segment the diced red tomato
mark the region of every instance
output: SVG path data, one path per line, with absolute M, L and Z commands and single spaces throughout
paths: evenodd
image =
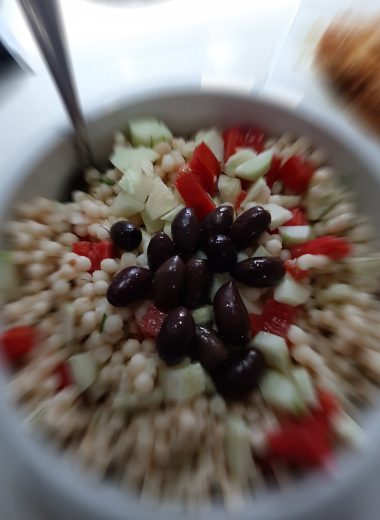
M 338 411 L 339 405 L 335 396 L 328 391 L 323 389 L 318 389 L 318 393 L 319 403 L 320 408 L 314 412 L 320 415 L 326 419 L 328 419 Z
M 7 330 L 3 333 L 0 339 L 1 348 L 8 361 L 13 362 L 19 361 L 34 348 L 37 342 L 37 332 L 35 328 L 30 326 L 21 326 L 17 327 L 14 327 Z
M 291 260 L 287 260 L 285 263 L 285 267 L 286 271 L 294 280 L 299 281 L 304 279 L 308 277 L 309 275 L 309 271 L 300 269 L 297 265 L 297 263 L 295 259 Z
M 288 420 L 283 423 L 278 430 L 269 433 L 267 438 L 269 447 L 269 456 L 279 459 L 293 465 L 300 467 L 319 466 L 327 462 L 331 457 L 331 449 L 329 437 L 328 425 L 312 414 L 303 418 L 296 420 Z
M 276 155 L 274 155 L 269 169 L 265 176 L 266 181 L 268 185 L 271 189 L 273 185 L 280 177 L 280 169 L 282 160 L 280 156 Z
M 189 166 L 192 172 L 199 177 L 201 183 L 208 193 L 212 195 L 215 193 L 217 179 L 220 174 L 221 170 L 220 164 L 215 156 L 208 146 L 202 141 L 195 149 L 191 160 Z
M 62 390 L 71 384 L 71 378 L 70 373 L 68 367 L 66 363 L 60 363 L 56 368 L 55 373 L 58 379 L 58 384 L 57 389 L 58 391 Z
M 223 133 L 224 145 L 224 160 L 227 161 L 229 157 L 235 153 L 240 148 L 250 148 L 260 153 L 264 148 L 265 134 L 261 129 L 247 126 L 237 126 L 228 129 Z
M 240 207 L 242 203 L 246 197 L 247 193 L 246 191 L 242 190 L 238 195 L 235 202 L 235 208 L 237 211 Z
M 199 220 L 202 220 L 209 213 L 215 209 L 215 205 L 210 196 L 201 185 L 198 177 L 193 173 L 183 173 L 177 177 L 175 184 L 177 189 L 187 206 L 193 208 Z
M 146 337 L 156 337 L 160 331 L 163 322 L 167 314 L 161 311 L 152 305 L 148 308 L 146 312 L 143 316 L 137 317 L 137 324 L 142 333 Z
M 262 315 L 251 314 L 250 317 L 252 334 L 256 334 L 260 331 L 264 331 L 284 337 L 286 337 L 290 325 L 294 323 L 297 313 L 297 308 L 277 301 L 273 299 L 270 299 L 265 302 Z
M 88 241 L 78 241 L 80 242 L 75 242 L 72 247 L 72 251 L 78 255 L 83 256 L 87 256 L 85 257 L 90 258 L 91 255 L 93 250 L 93 243 Z
M 73 252 L 81 256 L 85 256 L 91 260 L 91 268 L 88 270 L 91 272 L 100 269 L 101 261 L 107 258 L 115 258 L 115 249 L 112 241 L 108 240 L 104 240 L 99 242 L 94 242 L 82 241 L 74 243 L 72 248 Z
M 305 254 L 324 255 L 334 260 L 339 260 L 349 255 L 352 250 L 352 245 L 344 238 L 327 235 L 309 241 L 297 246 L 290 248 L 291 253 L 293 258 L 296 258 Z
M 292 216 L 289 220 L 284 223 L 284 226 L 295 226 L 308 225 L 308 220 L 305 213 L 301 208 L 297 207 L 290 210 L 292 214 Z
M 295 155 L 286 160 L 286 162 L 281 166 L 279 174 L 282 181 L 285 187 L 296 193 L 302 193 L 306 191 L 314 172 L 314 170 L 310 163 L 306 161 L 301 157 Z

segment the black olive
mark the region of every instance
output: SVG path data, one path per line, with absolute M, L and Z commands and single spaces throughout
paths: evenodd
M 171 228 L 173 240 L 177 250 L 180 255 L 188 256 L 196 250 L 200 241 L 200 225 L 193 209 L 186 207 L 179 212 L 173 220 Z
M 204 304 L 208 301 L 208 295 L 212 277 L 207 261 L 195 258 L 190 258 L 186 264 L 186 286 L 185 290 L 184 303 L 187 308 L 192 309 Z
M 237 259 L 237 251 L 230 238 L 222 234 L 218 234 L 211 237 L 205 247 L 205 251 L 207 255 L 209 265 L 211 270 L 219 273 L 229 271 L 236 265 Z
M 140 229 L 130 222 L 126 220 L 122 220 L 124 221 L 119 221 L 113 224 L 110 229 L 110 236 L 115 245 L 119 248 L 125 251 L 131 251 L 137 249 L 141 242 L 142 238 L 142 233 Z
M 213 302 L 216 325 L 222 338 L 228 343 L 235 345 L 246 345 L 250 338 L 250 323 L 248 313 L 240 294 L 234 282 L 231 281 L 223 285 L 217 292 Z
M 243 249 L 251 245 L 268 227 L 271 221 L 271 214 L 260 206 L 256 206 L 244 211 L 235 221 L 231 230 L 231 238 L 238 249 Z
M 265 359 L 261 351 L 255 348 L 248 348 L 232 353 L 228 359 L 216 367 L 211 373 L 217 391 L 224 397 L 228 399 L 242 399 L 257 387 L 264 372 L 266 367 Z
M 113 279 L 107 290 L 107 299 L 110 304 L 117 307 L 124 307 L 146 296 L 151 287 L 152 277 L 150 270 L 137 266 L 131 266 L 120 271 Z
M 156 339 L 156 344 L 159 356 L 168 364 L 172 365 L 181 361 L 188 353 L 189 347 L 192 341 L 195 330 L 195 326 L 192 314 L 184 307 L 178 307 L 170 312 L 166 317 L 162 324 L 160 331 Z
M 150 241 L 148 246 L 147 251 L 148 264 L 151 270 L 155 271 L 167 260 L 175 255 L 175 248 L 173 242 L 167 234 L 161 231 L 154 235 Z
M 234 211 L 232 206 L 219 206 L 211 212 L 206 216 L 202 223 L 201 232 L 201 240 L 203 244 L 207 244 L 208 241 L 213 235 L 220 234 L 228 236 L 230 232 L 233 221 Z
M 172 309 L 180 304 L 182 300 L 185 286 L 186 268 L 181 258 L 177 255 L 164 262 L 156 272 L 153 282 L 153 295 L 156 306 L 163 310 L 168 310 Z
M 195 332 L 191 346 L 190 354 L 191 358 L 199 361 L 206 370 L 214 369 L 217 365 L 226 360 L 228 356 L 228 352 L 219 336 L 218 336 L 216 332 L 206 327 L 197 325 L 195 329 Z
M 285 268 L 284 263 L 280 258 L 262 257 L 254 257 L 238 263 L 232 273 L 232 274 L 236 280 L 251 287 L 260 288 L 272 287 L 278 284 L 285 274 Z

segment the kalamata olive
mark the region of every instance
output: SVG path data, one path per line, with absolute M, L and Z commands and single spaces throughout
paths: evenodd
M 175 247 L 173 242 L 167 234 L 161 231 L 154 235 L 150 241 L 148 246 L 147 251 L 148 264 L 151 270 L 155 271 L 167 260 L 175 255 Z
M 145 297 L 151 287 L 152 277 L 150 270 L 137 266 L 132 266 L 124 269 L 116 274 L 108 288 L 107 293 L 107 299 L 110 304 L 117 307 L 123 307 L 132 303 L 141 298 Z
M 115 245 L 119 248 L 125 251 L 131 251 L 136 249 L 140 245 L 142 238 L 142 233 L 140 229 L 133 224 L 127 220 L 123 220 L 115 223 L 111 226 L 110 231 L 110 236 Z
M 240 294 L 234 282 L 231 281 L 221 286 L 215 295 L 213 303 L 216 324 L 221 336 L 225 341 L 234 345 L 246 345 L 250 337 L 250 323 L 248 313 Z
M 251 245 L 268 227 L 271 221 L 271 214 L 260 206 L 255 206 L 243 212 L 235 221 L 231 230 L 231 238 L 238 249 L 243 249 Z
M 179 212 L 173 220 L 171 228 L 173 240 L 178 253 L 185 256 L 189 255 L 195 251 L 200 241 L 200 225 L 193 209 L 186 207 Z
M 248 348 L 240 351 L 233 352 L 228 359 L 216 367 L 211 374 L 217 391 L 224 397 L 228 399 L 241 399 L 247 396 L 250 392 L 256 388 L 265 370 L 266 366 L 265 359 L 261 351 L 255 348 Z
M 177 306 L 181 303 L 183 296 L 185 284 L 186 270 L 185 266 L 181 258 L 177 255 L 164 262 L 156 272 L 153 282 L 153 295 L 156 306 L 163 310 L 169 310 Z
M 194 334 L 190 349 L 190 356 L 194 359 L 199 361 L 206 370 L 214 369 L 217 365 L 226 360 L 228 356 L 228 352 L 220 338 L 215 331 L 212 330 L 203 326 L 196 325 Z
M 207 302 L 208 298 L 208 294 L 212 278 L 212 276 L 207 261 L 195 258 L 190 258 L 186 264 L 186 282 L 184 303 L 187 308 L 192 309 Z
M 260 288 L 272 287 L 279 283 L 285 274 L 285 268 L 284 263 L 280 258 L 264 257 L 252 257 L 237 264 L 232 272 L 233 277 L 238 281 L 251 287 Z
M 202 223 L 201 230 L 201 240 L 203 244 L 207 244 L 208 241 L 213 235 L 220 234 L 228 236 L 230 232 L 233 221 L 234 213 L 232 206 L 219 206 L 211 212 L 206 216 Z
M 219 273 L 229 271 L 236 265 L 237 259 L 237 252 L 235 247 L 230 238 L 222 234 L 218 234 L 211 237 L 204 249 L 207 255 L 209 265 L 211 270 Z
M 170 312 L 164 320 L 156 340 L 157 349 L 160 357 L 168 364 L 175 364 L 181 361 L 187 355 L 195 330 L 195 326 L 192 314 L 184 307 L 178 307 Z

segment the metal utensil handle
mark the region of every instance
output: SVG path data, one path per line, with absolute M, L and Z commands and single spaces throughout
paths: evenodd
M 62 29 L 61 18 L 56 0 L 19 0 L 38 45 L 43 55 L 47 65 L 53 77 L 59 92 L 68 112 L 76 133 L 76 143 L 80 157 L 84 165 L 94 165 L 94 160 L 90 149 L 87 131 L 82 111 L 79 105 L 78 98 L 74 85 L 64 42 L 64 37 Z

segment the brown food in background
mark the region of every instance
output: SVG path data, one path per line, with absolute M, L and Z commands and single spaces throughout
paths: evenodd
M 322 37 L 318 45 L 316 59 L 317 64 L 327 78 L 344 98 L 359 112 L 370 126 L 380 133 L 380 18 L 370 22 L 347 20 L 335 20 L 328 28 Z

